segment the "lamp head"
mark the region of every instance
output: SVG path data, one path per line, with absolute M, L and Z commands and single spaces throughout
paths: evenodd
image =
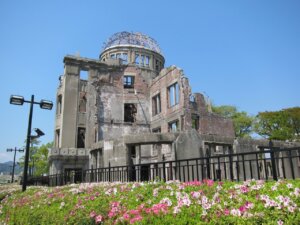
M 23 105 L 24 101 L 24 97 L 22 96 L 15 95 L 11 95 L 10 100 L 10 104 L 19 105 Z
M 34 130 L 37 134 L 38 137 L 45 135 L 43 131 L 42 131 L 38 128 L 34 128 Z
M 41 100 L 40 103 L 40 108 L 45 109 L 51 110 L 53 106 L 53 105 L 52 101 L 45 100 Z

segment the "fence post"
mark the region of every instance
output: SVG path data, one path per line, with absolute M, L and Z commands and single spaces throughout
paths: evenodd
M 210 172 L 210 155 L 207 149 L 206 154 L 206 158 L 207 156 L 206 160 L 207 174 L 207 178 L 210 179 L 211 179 Z
M 108 173 L 109 178 L 109 182 L 111 182 L 111 165 L 109 161 L 109 172 L 108 170 L 109 175 Z
M 232 149 L 230 146 L 229 151 L 229 162 L 230 174 L 230 178 L 232 182 L 234 178 L 233 173 L 233 166 L 232 153 Z
M 271 157 L 271 161 L 272 167 L 273 179 L 277 181 L 278 179 L 277 175 L 276 164 L 274 156 L 274 150 L 272 140 L 270 140 L 269 142 L 269 146 L 271 153 L 270 151 L 271 155 L 270 153 Z
M 163 161 L 163 181 L 166 182 L 166 170 L 165 161 Z

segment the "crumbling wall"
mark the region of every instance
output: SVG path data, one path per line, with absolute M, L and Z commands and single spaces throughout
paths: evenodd
M 174 66 L 171 67 L 166 68 L 161 71 L 159 76 L 153 79 L 152 83 L 150 87 L 150 96 L 151 100 L 156 95 L 160 94 L 161 108 L 161 112 L 156 115 L 152 115 L 152 106 L 151 104 L 150 113 L 152 116 L 151 121 L 151 128 L 154 129 L 160 127 L 162 133 L 168 132 L 168 123 L 174 121 L 178 121 L 179 130 L 184 127 L 184 114 L 186 106 L 185 101 L 187 98 L 186 88 L 189 88 L 184 78 L 182 70 L 181 70 Z M 178 82 L 179 90 L 179 99 L 178 103 L 170 107 L 169 104 L 168 87 Z

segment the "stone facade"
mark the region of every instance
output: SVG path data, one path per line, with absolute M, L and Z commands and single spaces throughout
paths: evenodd
M 164 67 L 165 60 L 157 43 L 151 37 L 138 33 L 121 32 L 116 34 L 106 43 L 99 59 L 90 59 L 77 56 L 65 56 L 64 61 L 64 73 L 61 77 L 57 93 L 57 99 L 54 148 L 50 152 L 49 158 L 50 166 L 50 174 L 62 173 L 112 166 L 127 165 L 202 157 L 208 154 L 217 154 L 219 150 L 225 153 L 229 151 L 241 152 L 245 149 L 251 151 L 257 151 L 259 145 L 268 144 L 255 142 L 246 144 L 244 140 L 235 140 L 232 121 L 210 112 L 209 107 L 202 93 L 193 93 L 188 79 L 182 70 L 176 66 Z M 87 77 L 82 76 L 87 72 Z

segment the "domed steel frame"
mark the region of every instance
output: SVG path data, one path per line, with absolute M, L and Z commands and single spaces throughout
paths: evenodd
M 152 38 L 144 34 L 137 32 L 136 33 L 132 32 L 122 31 L 124 32 L 119 32 L 112 35 L 103 45 L 102 52 L 110 48 L 118 46 L 130 46 L 130 45 L 142 47 L 153 51 L 158 53 L 162 55 L 162 52 L 157 42 Z

